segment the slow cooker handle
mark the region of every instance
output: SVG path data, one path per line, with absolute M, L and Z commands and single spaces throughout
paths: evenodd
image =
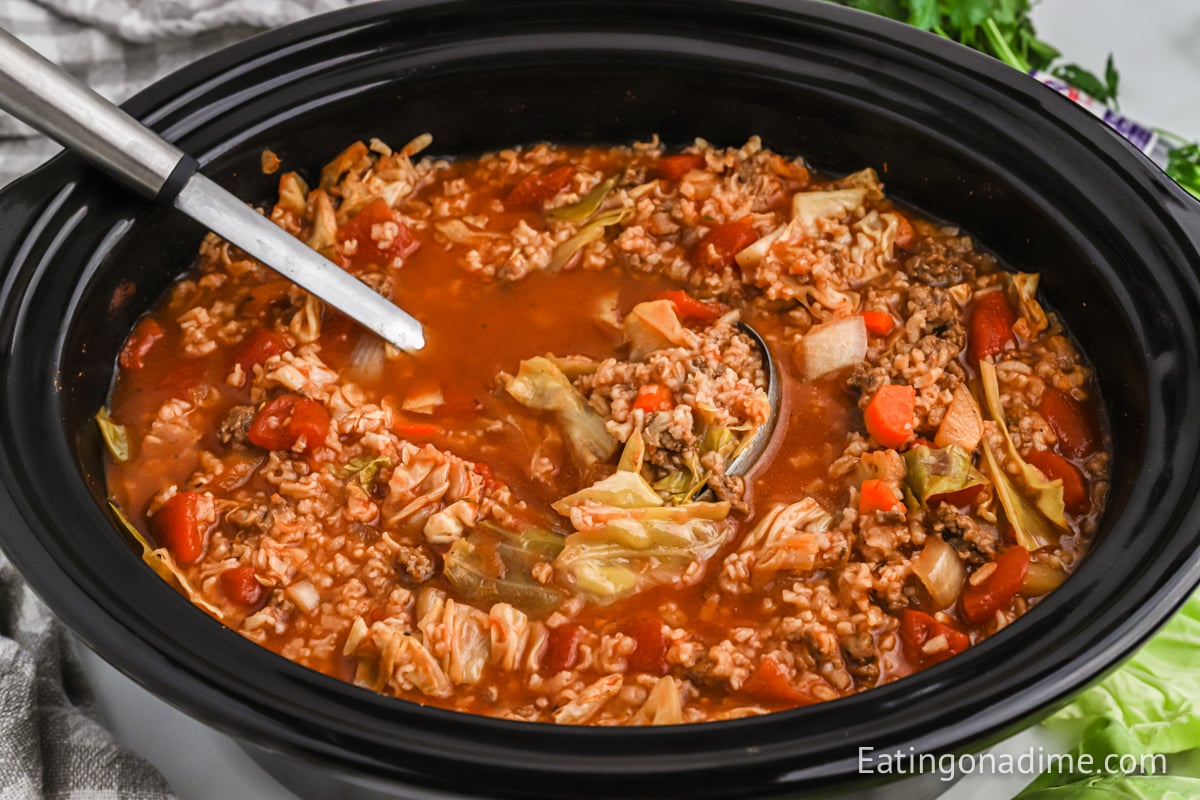
M 169 203 L 198 167 L 194 160 L 147 129 L 123 111 L 109 103 L 89 88 L 69 77 L 50 62 L 0 27 L 0 107 L 106 169 L 150 198 Z

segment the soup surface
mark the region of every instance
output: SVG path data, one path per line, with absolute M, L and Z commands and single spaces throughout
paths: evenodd
M 670 154 L 656 141 L 623 147 L 564 148 L 544 144 L 455 161 L 415 157 L 430 141 L 423 135 L 398 152 L 377 141 L 354 144 L 313 177 L 284 172 L 271 219 L 421 319 L 429 344 L 417 354 L 396 351 L 218 238 L 206 238 L 197 265 L 133 330 L 121 354 L 110 409 L 98 415 L 112 455 L 107 478 L 114 506 L 146 545 L 146 562 L 224 625 L 296 662 L 383 693 L 466 712 L 563 724 L 671 724 L 761 714 L 856 693 L 945 660 L 1005 627 L 1063 581 L 1084 554 L 1107 494 L 1107 439 L 1091 372 L 1057 318 L 1037 303 L 1037 274 L 1004 271 L 964 233 L 895 208 L 872 169 L 830 180 L 752 139 L 739 149 L 696 144 Z M 767 452 L 742 476 L 733 461 L 770 416 L 763 355 L 739 322 L 758 330 L 778 365 L 782 402 Z

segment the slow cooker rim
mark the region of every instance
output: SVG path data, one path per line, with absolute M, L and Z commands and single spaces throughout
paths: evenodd
M 288 35 L 284 35 L 282 31 L 269 32 L 232 49 L 247 55 L 264 52 L 266 48 L 282 42 L 294 43 L 303 40 L 304 36 L 318 33 L 329 33 L 328 26 L 319 26 L 314 20 L 307 23 L 300 23 L 297 30 L 293 31 Z M 164 94 L 169 93 L 168 87 L 176 83 L 185 84 L 189 81 L 199 81 L 205 69 L 218 70 L 221 62 L 221 53 L 195 65 L 195 75 L 190 67 L 186 73 L 178 73 L 157 84 L 130 102 L 129 107 L 134 110 L 141 103 L 151 103 L 149 99 L 155 91 Z M 345 21 L 347 25 L 362 23 L 370 19 L 378 19 L 398 9 L 411 7 L 416 4 L 402 2 L 396 2 L 373 7 L 360 7 L 353 10 L 359 13 L 348 15 Z M 1177 581 L 1172 591 L 1167 593 L 1165 597 L 1160 597 L 1159 602 L 1152 610 L 1158 613 L 1151 613 L 1144 606 L 1141 610 L 1143 613 L 1141 618 L 1158 617 L 1164 606 L 1174 607 L 1181 603 L 1186 596 L 1186 589 Z M 670 731 L 627 731 L 619 732 L 589 729 L 585 731 L 572 731 L 582 736 L 603 738 L 615 736 L 636 737 L 645 738 L 649 736 L 661 737 L 663 735 L 675 735 Z M 492 720 L 481 720 L 477 718 L 468 718 L 471 724 L 487 728 L 494 728 L 497 732 L 510 735 L 516 733 L 516 729 L 525 729 L 531 726 L 518 723 L 505 723 Z M 1147 631 L 1135 632 L 1127 629 L 1119 647 L 1114 643 L 1109 649 L 1110 654 L 1113 649 L 1119 650 L 1122 654 L 1126 654 L 1142 640 L 1151 634 Z M 56 170 L 63 176 L 71 175 L 74 166 L 65 156 L 37 173 L 43 176 Z M 1193 580 L 1200 575 L 1200 565 L 1194 557 L 1185 571 Z M 850 13 L 843 10 L 823 6 L 820 10 L 830 13 L 834 19 Z M 453 712 L 435 712 L 453 716 L 455 722 L 464 722 L 464 715 Z M 988 654 L 981 645 L 974 655 L 978 657 L 980 664 L 984 655 Z M 886 32 L 890 34 L 896 34 L 895 38 L 904 39 L 899 35 L 901 31 L 898 27 L 894 29 L 889 28 Z M 725 727 L 732 730 L 742 726 L 732 723 L 720 723 Z M 1169 199 L 1174 193 L 1164 184 L 1165 197 Z M 922 38 L 919 44 L 926 45 L 931 43 Z M 776 9 L 779 4 L 763 4 Z M 885 691 L 887 687 L 875 690 L 871 693 Z M 973 654 L 967 654 L 959 658 L 968 659 Z M 953 52 L 954 56 L 961 56 L 965 53 Z M 951 52 L 947 47 L 945 55 L 950 56 Z M 1007 70 L 1009 68 L 999 65 L 999 69 Z M 1009 78 L 1008 74 L 1001 76 L 997 73 L 998 77 Z M 749 722 L 744 725 L 754 725 L 754 722 Z M 860 23 L 865 20 L 856 17 Z M 1174 186 L 1174 192 L 1181 192 Z M 916 678 L 906 680 L 914 680 L 923 676 L 916 676 Z M 773 715 L 780 718 L 785 715 Z M 855 26 L 858 30 L 863 26 Z M 1012 82 L 1015 87 L 1015 77 Z M 870 695 L 860 695 L 865 698 Z M 4 492 L 8 491 L 7 484 Z M 823 14 L 814 14 L 815 17 Z M 7 459 L 8 449 L 5 453 Z M 1161 618 L 1166 619 L 1164 614 Z M 295 667 L 300 670 L 304 668 Z M 910 685 L 915 688 L 915 684 Z

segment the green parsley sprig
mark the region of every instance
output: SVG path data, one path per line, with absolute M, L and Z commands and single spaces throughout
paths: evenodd
M 1117 96 L 1120 86 L 1120 75 L 1109 54 L 1102 77 L 1074 63 L 1063 63 L 1058 49 L 1038 37 L 1031 18 L 1032 3 L 1028 0 L 831 0 L 840 4 L 901 21 L 988 54 L 1023 72 L 1038 71 L 1047 72 L 1113 108 L 1118 108 Z M 1189 192 L 1200 198 L 1200 142 L 1190 143 L 1178 137 L 1167 137 L 1175 146 L 1169 153 L 1166 172 Z

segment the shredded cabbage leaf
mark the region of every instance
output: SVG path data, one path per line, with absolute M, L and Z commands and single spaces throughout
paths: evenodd
M 1036 298 L 1039 281 L 1039 275 L 1035 273 L 1005 273 L 1004 278 L 1008 299 L 1018 310 L 1018 319 L 1013 328 L 1024 340 L 1031 341 L 1049 326 L 1047 315 Z
M 117 423 L 112 420 L 106 407 L 102 407 L 95 416 L 96 421 L 109 454 L 116 462 L 121 463 L 129 460 L 130 450 L 126 426 Z
M 557 607 L 563 598 L 559 592 L 536 581 L 531 572 L 538 563 L 551 563 L 563 548 L 563 538 L 540 528 L 531 527 L 518 534 L 484 521 L 468 536 L 455 542 L 444 557 L 444 575 L 466 598 L 488 604 L 505 602 L 527 613 L 540 614 Z
M 630 358 L 638 362 L 654 351 L 677 346 L 688 346 L 692 340 L 692 333 L 682 325 L 675 310 L 674 304 L 665 299 L 638 303 L 632 308 L 623 321 L 623 327 L 631 349 Z
M 606 462 L 615 454 L 619 444 L 617 439 L 609 433 L 601 416 L 587 404 L 586 400 L 552 361 L 544 357 L 535 357 L 521 362 L 517 376 L 505 377 L 505 389 L 515 400 L 530 409 L 552 412 L 563 429 L 578 466 L 585 469 L 598 462 Z
M 554 564 L 564 583 L 585 599 L 603 605 L 661 584 L 687 585 L 699 579 L 704 572 L 693 565 L 703 566 L 723 545 L 730 529 L 724 522 L 730 511 L 730 503 L 693 502 L 670 507 L 636 471 L 622 470 L 596 484 L 559 500 L 553 508 L 570 519 L 577 532 L 567 535 L 564 547 Z
M 362 488 L 368 492 L 372 490 L 375 481 L 380 470 L 391 466 L 390 458 L 384 456 L 377 456 L 373 458 L 358 457 L 350 459 L 342 472 L 342 477 L 347 480 L 352 478 L 357 480 Z
M 636 471 L 619 470 L 612 475 L 599 481 L 584 489 L 563 498 L 553 504 L 553 508 L 561 514 L 567 515 L 573 507 L 591 503 L 625 509 L 632 509 L 662 506 L 665 502 Z
M 843 219 L 856 209 L 863 205 L 867 194 L 867 188 L 856 187 L 835 190 L 821 191 L 798 192 L 793 199 L 792 217 L 809 236 L 818 233 L 816 222 L 822 219 Z
M 624 220 L 631 210 L 624 208 L 619 208 L 604 212 L 598 215 L 591 221 L 582 227 L 575 235 L 558 245 L 552 252 L 550 260 L 545 268 L 549 271 L 555 272 L 563 268 L 573 257 L 582 248 L 602 238 L 607 227 L 617 224 Z
M 613 176 L 599 184 L 575 203 L 551 210 L 546 214 L 550 220 L 580 223 L 592 217 L 615 186 L 618 176 Z
M 1007 455 L 1019 467 L 1022 481 L 1035 503 L 1037 510 L 1054 526 L 1064 531 L 1068 529 L 1063 498 L 1062 480 L 1047 481 L 1041 472 L 1021 458 L 1009 434 L 1001 404 L 997 378 L 994 366 L 989 361 L 981 361 L 979 367 L 988 411 L 1004 437 Z
M 936 449 L 921 445 L 908 450 L 903 456 L 906 464 L 906 487 L 917 502 L 923 507 L 931 497 L 947 494 L 987 483 L 987 479 L 973 466 L 972 454 L 958 444 Z
M 997 495 L 1009 521 L 1012 525 L 1018 542 L 1021 546 L 1032 552 L 1056 542 L 1059 533 L 1051 522 L 1027 501 L 1000 464 L 986 437 L 983 441 L 984 466 L 996 489 Z

